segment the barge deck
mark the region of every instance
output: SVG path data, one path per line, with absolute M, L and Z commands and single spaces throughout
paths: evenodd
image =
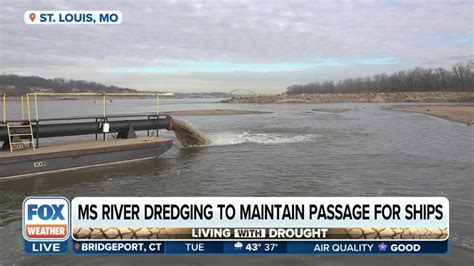
M 172 140 L 160 137 L 141 137 L 130 139 L 115 139 L 104 142 L 100 141 L 94 141 L 78 142 L 67 144 L 57 144 L 49 146 L 45 145 L 39 149 L 33 150 L 32 149 L 16 151 L 12 153 L 8 151 L 0 151 L 0 180 L 24 176 L 89 167 L 107 164 L 156 158 L 167 151 L 172 147 Z

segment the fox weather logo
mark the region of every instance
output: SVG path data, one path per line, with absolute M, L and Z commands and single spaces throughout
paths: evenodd
M 25 240 L 25 250 L 34 253 L 44 253 L 62 250 L 59 243 L 61 241 L 66 242 L 70 235 L 70 203 L 65 197 L 28 197 L 23 201 L 22 215 L 23 221 L 22 225 L 23 237 Z

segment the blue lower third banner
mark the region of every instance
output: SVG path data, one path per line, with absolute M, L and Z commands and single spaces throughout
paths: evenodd
M 158 255 L 163 254 L 246 254 L 312 254 L 319 255 L 330 254 L 330 255 L 339 254 L 444 254 L 448 252 L 448 240 L 443 241 L 73 241 L 73 252 L 77 254 L 152 254 Z

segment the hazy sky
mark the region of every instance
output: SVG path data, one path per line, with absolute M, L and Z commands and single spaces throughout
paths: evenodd
M 177 92 L 208 91 L 228 91 L 239 88 L 251 89 L 259 93 L 281 93 L 288 85 L 316 81 L 335 80 L 384 72 L 391 72 L 416 66 L 429 67 L 449 67 L 456 62 L 474 58 L 473 43 L 473 27 L 474 1 L 408 1 L 404 2 L 386 1 L 264 1 L 142 1 L 138 0 L 120 1 L 16 1 L 0 0 L 0 68 L 3 73 L 81 79 L 147 90 L 165 90 Z M 123 13 L 123 23 L 119 25 L 26 25 L 22 19 L 26 10 L 117 10 Z

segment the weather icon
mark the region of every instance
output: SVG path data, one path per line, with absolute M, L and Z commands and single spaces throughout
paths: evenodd
M 235 250 L 241 250 L 243 246 L 243 243 L 241 242 L 236 242 L 234 245 Z

